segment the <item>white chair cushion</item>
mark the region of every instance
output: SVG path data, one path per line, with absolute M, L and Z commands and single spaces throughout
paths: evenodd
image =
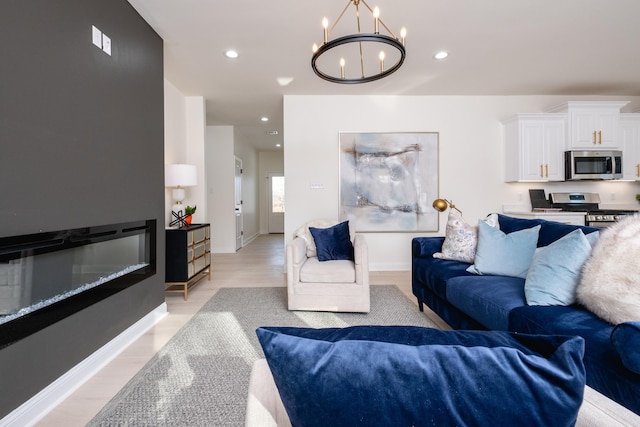
M 317 257 L 309 257 L 300 270 L 300 282 L 330 283 L 355 283 L 355 271 L 354 262 L 349 260 L 336 260 L 320 262 Z

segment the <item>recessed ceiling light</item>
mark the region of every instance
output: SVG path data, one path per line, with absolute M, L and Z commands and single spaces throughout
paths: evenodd
M 441 60 L 447 58 L 449 54 L 445 51 L 440 51 L 433 55 L 434 59 Z
M 262 122 L 268 122 L 269 120 L 269 118 L 265 116 L 264 115 L 261 119 Z
M 281 147 L 281 144 L 276 144 L 276 147 Z
M 227 58 L 234 59 L 238 58 L 239 54 L 237 51 L 231 49 L 224 51 L 224 54 Z

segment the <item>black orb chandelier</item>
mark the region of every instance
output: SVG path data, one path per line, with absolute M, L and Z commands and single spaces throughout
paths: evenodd
M 320 78 L 334 83 L 349 84 L 355 84 L 371 82 L 388 76 L 398 70 L 403 63 L 406 56 L 405 45 L 406 30 L 402 28 L 399 39 L 380 18 L 379 8 L 372 9 L 364 0 L 348 0 L 347 4 L 330 29 L 327 18 L 323 19 L 324 36 L 322 45 L 314 44 L 311 65 L 313 70 Z M 344 35 L 329 41 L 329 35 L 336 30 L 345 30 L 337 26 L 351 5 L 355 11 L 357 33 Z M 372 33 L 362 32 L 360 3 L 371 13 L 371 23 Z M 381 27 L 389 34 L 380 33 Z

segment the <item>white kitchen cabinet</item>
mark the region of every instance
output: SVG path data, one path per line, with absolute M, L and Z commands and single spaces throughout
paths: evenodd
M 526 181 L 562 181 L 564 177 L 564 151 L 566 136 L 566 127 L 567 117 L 563 114 L 519 114 L 503 122 L 504 135 L 505 171 L 505 182 Z
M 623 165 L 622 169 L 623 175 L 623 179 L 628 180 L 640 180 L 640 114 L 622 114 L 620 118 L 619 133 L 619 137 L 623 154 Z
M 618 136 L 618 131 L 621 108 L 626 105 L 627 101 L 571 101 L 550 109 L 553 113 L 564 112 L 568 113 L 568 140 L 567 149 L 586 149 L 617 148 L 621 146 Z

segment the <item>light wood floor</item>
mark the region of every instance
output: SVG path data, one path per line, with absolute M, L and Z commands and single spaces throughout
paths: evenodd
M 190 291 L 188 301 L 184 301 L 181 295 L 171 294 L 166 297 L 169 314 L 65 400 L 40 421 L 36 426 L 62 427 L 85 426 L 98 412 L 146 363 L 221 287 L 275 287 L 286 286 L 284 271 L 284 244 L 282 235 L 262 235 L 234 254 L 213 254 L 211 281 L 204 279 Z M 372 285 L 396 284 L 415 304 L 415 299 L 411 292 L 411 279 L 409 271 L 395 271 L 391 272 L 370 272 L 370 281 Z M 427 313 L 434 321 L 444 325 L 435 314 Z

